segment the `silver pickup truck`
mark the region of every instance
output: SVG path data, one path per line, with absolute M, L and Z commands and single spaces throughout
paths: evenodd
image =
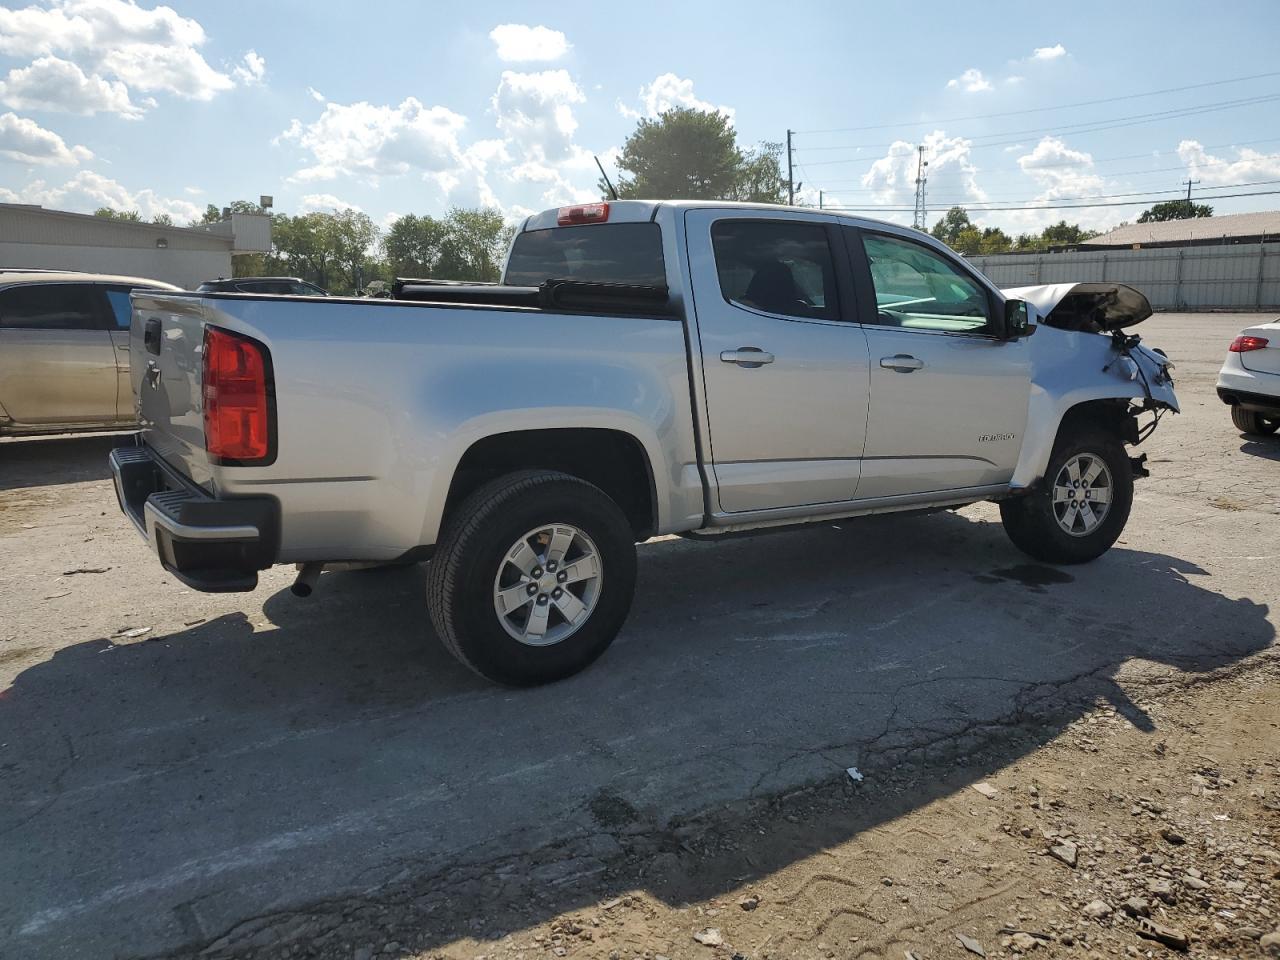
M 527 218 L 513 241 L 501 286 L 401 281 L 392 300 L 316 299 L 209 293 L 136 293 L 131 332 L 132 377 L 143 430 L 111 458 L 120 504 L 175 578 L 207 591 L 251 590 L 259 571 L 279 562 L 299 564 L 295 593 L 308 594 L 324 563 L 429 561 L 427 603 L 436 632 L 462 661 L 495 682 L 529 685 L 569 676 L 601 655 L 624 624 L 636 580 L 636 543 L 660 534 L 699 537 L 875 513 L 933 509 L 995 499 L 1013 543 L 1043 562 L 1070 563 L 1095 559 L 1114 543 L 1126 522 L 1144 458 L 1128 455 L 1165 410 L 1178 410 L 1167 358 L 1121 330 L 1151 314 L 1143 295 L 1115 284 L 1067 284 L 1002 292 L 939 242 L 901 226 L 804 209 L 726 203 L 617 201 L 560 208 Z

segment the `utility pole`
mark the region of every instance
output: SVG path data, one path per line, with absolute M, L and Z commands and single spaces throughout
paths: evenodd
M 792 139 L 793 131 L 789 129 L 786 131 L 787 145 L 787 160 L 788 182 L 788 205 L 794 205 L 794 192 L 792 162 Z
M 915 206 L 913 218 L 913 226 L 921 230 L 927 230 L 926 191 L 927 178 L 925 174 L 928 163 L 924 158 L 926 148 L 922 143 L 918 148 L 918 158 L 915 200 Z
M 1201 180 L 1192 180 L 1189 178 L 1185 183 L 1187 187 L 1187 196 L 1186 201 L 1188 213 L 1192 211 L 1193 207 L 1192 198 L 1192 184 L 1200 184 Z
M 823 209 L 823 191 L 819 189 L 819 210 Z

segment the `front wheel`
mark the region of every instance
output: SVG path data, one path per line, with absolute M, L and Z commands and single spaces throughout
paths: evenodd
M 600 656 L 616 636 L 628 613 L 635 587 L 636 556 L 633 530 L 619 506 L 598 487 L 563 473 L 527 471 L 499 478 L 475 492 L 455 510 L 428 568 L 429 613 L 443 642 L 460 661 L 489 680 L 515 687 L 558 681 L 581 670 Z
M 1257 435 L 1271 435 L 1280 430 L 1280 417 L 1268 417 L 1256 411 L 1244 409 L 1237 405 L 1230 407 L 1233 425 L 1242 432 Z
M 1040 561 L 1063 564 L 1086 562 L 1097 558 L 1113 545 L 1125 527 L 1132 504 L 1133 484 L 1132 470 L 1122 443 L 1113 435 L 1093 428 L 1065 434 L 1057 440 L 1042 484 L 1030 494 L 1001 502 L 1001 518 L 1008 536 L 1018 548 Z

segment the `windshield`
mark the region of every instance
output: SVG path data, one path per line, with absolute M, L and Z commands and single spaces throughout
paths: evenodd
M 522 232 L 515 237 L 505 276 L 505 284 L 521 286 L 537 286 L 549 279 L 567 279 L 591 282 L 665 286 L 666 280 L 660 228 L 655 222 L 596 224 Z

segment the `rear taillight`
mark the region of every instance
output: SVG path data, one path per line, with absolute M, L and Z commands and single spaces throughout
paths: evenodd
M 576 205 L 558 208 L 557 224 L 561 226 L 578 225 L 607 222 L 609 214 L 609 205 L 606 201 L 593 203 Z
M 1239 336 L 1232 341 L 1229 347 L 1230 352 L 1240 353 L 1263 349 L 1267 347 L 1269 342 L 1267 338 L 1252 336 Z
M 254 339 L 215 327 L 205 327 L 203 358 L 203 415 L 206 450 L 213 462 L 225 465 L 264 465 L 274 461 L 275 449 L 272 371 L 269 352 L 265 346 Z

